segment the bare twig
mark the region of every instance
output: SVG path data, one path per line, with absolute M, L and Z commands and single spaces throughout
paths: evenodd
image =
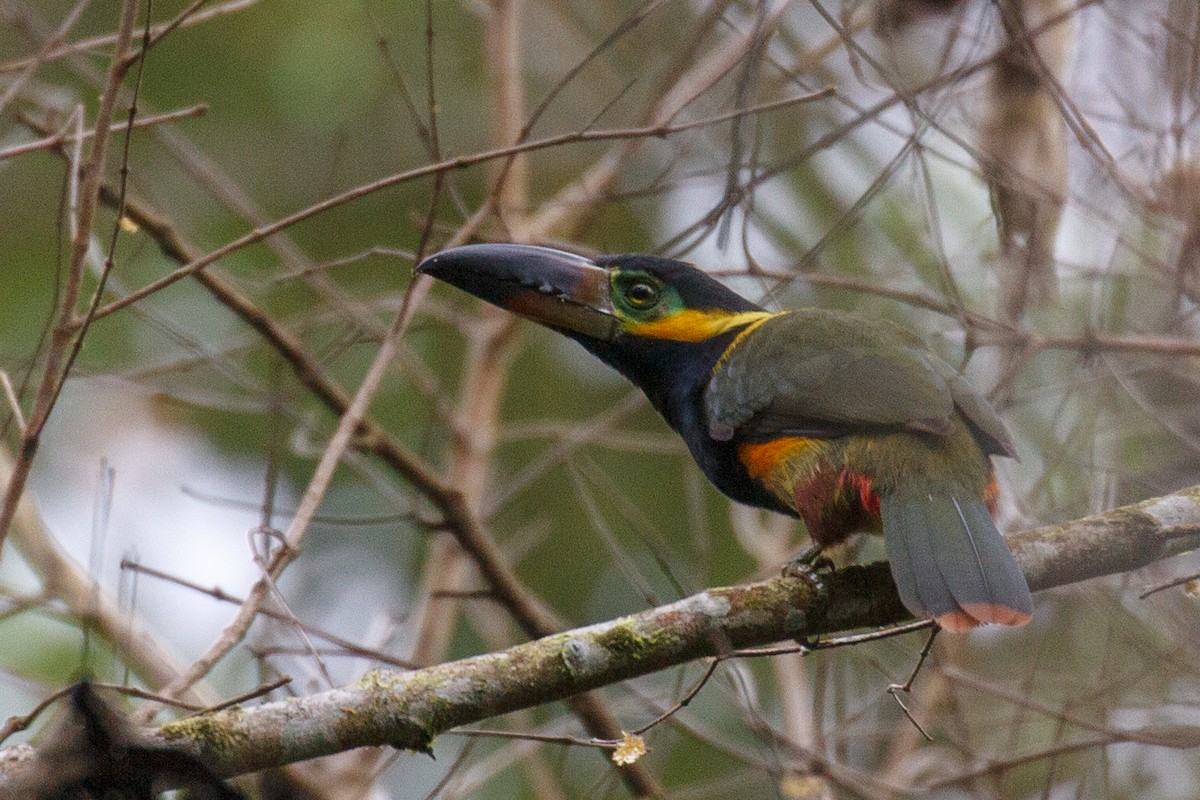
M 677 703 L 649 722 L 633 731 L 633 733 L 640 735 L 672 717 L 689 704 L 699 693 L 709 681 L 724 657 L 718 657 L 713 659 L 703 674 L 683 696 Z
M 23 434 L 26 429 L 27 425 L 25 418 L 8 372 L 0 369 L 0 388 L 2 388 L 5 400 L 12 415 L 17 425 L 18 433 Z
M 1155 594 L 1169 589 L 1194 583 L 1200 577 L 1200 573 L 1193 573 L 1164 582 L 1142 591 L 1138 596 L 1139 599 L 1145 599 Z
M 8 529 L 25 486 L 41 436 L 66 377 L 66 370 L 79 340 L 76 334 L 81 326 L 76 316 L 87 252 L 92 233 L 92 225 L 104 176 L 110 130 L 121 85 L 132 63 L 123 56 L 131 41 L 138 5 L 137 0 L 124 0 L 121 9 L 116 53 L 110 63 L 107 81 L 97 115 L 91 151 L 80 171 L 79 206 L 72 221 L 75 226 L 65 280 L 42 375 L 37 388 L 27 426 L 22 436 L 21 446 L 0 505 L 0 548 L 2 548 Z
M 75 138 L 73 134 L 69 136 L 64 128 L 64 132 L 52 135 L 33 141 L 0 149 L 0 161 L 36 151 L 60 147 L 66 140 Z M 170 112 L 141 117 L 133 121 L 132 127 L 138 129 L 204 115 L 208 109 L 208 103 L 201 103 L 189 107 Z M 120 132 L 130 129 L 130 121 L 114 122 L 110 127 L 110 132 Z M 93 138 L 96 133 L 92 130 L 87 130 L 82 133 L 82 138 L 87 139 Z
M 59 44 L 44 50 L 44 54 L 13 60 L 0 64 L 0 74 L 23 70 L 40 62 L 44 63 L 61 60 L 70 56 L 116 45 L 119 34 L 113 33 L 89 38 L 66 44 Z M 230 0 L 213 8 L 189 15 L 178 26 L 186 28 L 201 24 L 215 18 L 228 15 L 256 5 L 260 0 Z M 151 26 L 151 35 L 153 40 L 157 40 L 170 22 Z
M 220 636 L 184 674 L 163 689 L 164 694 L 172 695 L 187 689 L 202 677 L 243 638 L 262 607 L 274 582 L 299 553 L 305 534 L 324 497 L 336 469 L 362 421 L 386 371 L 390 366 L 400 339 L 410 320 L 411 308 L 407 301 L 397 314 L 376 355 L 375 359 L 353 400 L 344 413 L 311 478 L 295 514 L 282 538 L 282 544 L 264 567 L 264 576 L 254 584 L 234 619 L 226 627 Z
M 234 697 L 207 709 L 203 709 L 204 713 L 212 713 L 236 706 L 270 693 L 291 683 L 292 677 L 284 675 L 277 679 L 257 687 L 250 691 Z M 159 696 L 152 699 L 161 699 Z
M 592 747 L 607 750 L 613 750 L 618 746 L 619 741 L 592 739 L 563 735 L 542 734 L 531 732 L 463 728 L 464 729 L 447 732 L 457 736 L 510 739 L 574 746 Z
M 932 648 L 935 639 L 941 628 L 934 624 L 913 668 L 905 682 L 901 684 L 892 683 L 887 687 L 887 691 L 899 706 L 909 721 L 926 741 L 933 742 L 933 738 L 916 719 L 899 695 L 902 693 L 909 694 L 915 680 L 926 660 Z
M 40 66 L 52 57 L 53 52 L 67 36 L 90 4 L 90 0 L 79 0 L 66 16 L 56 32 L 44 42 L 40 52 L 28 59 L 21 69 L 21 73 L 7 85 L 0 97 L 0 113 L 21 92 Z
M 246 247 L 264 240 L 300 222 L 339 206 L 390 187 L 440 173 L 451 171 L 526 152 L 583 142 L 659 138 L 726 120 L 732 116 L 756 113 L 756 109 L 750 108 L 679 125 L 661 124 L 644 127 L 594 131 L 584 130 L 483 151 L 471 155 L 455 157 L 402 172 L 353 188 L 280 219 L 257 227 L 250 232 L 188 263 L 176 270 L 100 308 L 96 315 L 97 319 L 107 316 L 171 285 Z M 774 108 L 783 103 L 790 104 L 808 102 L 826 95 L 828 91 L 808 94 L 771 104 Z M 533 230 L 542 231 L 546 230 L 540 222 Z
M 305 632 L 337 646 L 341 651 L 354 656 L 368 659 L 403 669 L 412 669 L 416 666 L 411 662 L 356 643 L 331 632 L 296 619 L 290 615 L 282 613 L 267 607 L 260 610 L 261 615 L 284 622 L 294 622 Z M 121 564 L 122 569 L 132 570 L 188 589 L 205 595 L 219 601 L 240 606 L 246 603 L 245 599 L 228 593 L 218 587 L 205 587 L 187 580 L 141 564 L 123 560 Z
M 25 494 L 19 500 L 12 524 L 11 533 L 13 546 L 37 576 L 47 596 L 59 600 L 77 624 L 86 623 L 94 633 L 109 643 L 138 677 L 154 690 L 165 686 L 182 672 L 183 667 L 178 658 L 138 616 L 123 608 L 106 592 L 97 592 L 95 582 L 85 569 L 65 552 L 42 521 L 29 496 Z M 215 696 L 206 686 L 199 686 L 179 698 L 189 704 L 205 707 L 215 702 Z M 8 473 L 13 463 L 4 451 L 0 451 L 0 483 Z

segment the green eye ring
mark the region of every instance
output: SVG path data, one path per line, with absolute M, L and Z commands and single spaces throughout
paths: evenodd
M 661 291 L 657 286 L 647 281 L 636 281 L 627 286 L 624 291 L 624 296 L 633 307 L 641 309 L 649 308 L 657 304 L 661 298 Z

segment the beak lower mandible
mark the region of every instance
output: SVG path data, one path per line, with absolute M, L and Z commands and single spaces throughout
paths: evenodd
M 580 255 L 547 247 L 513 244 L 479 244 L 456 247 L 433 255 L 420 262 L 416 271 L 445 281 L 481 299 L 548 326 L 603 341 L 612 341 L 620 332 L 621 326 L 613 311 L 609 271 Z

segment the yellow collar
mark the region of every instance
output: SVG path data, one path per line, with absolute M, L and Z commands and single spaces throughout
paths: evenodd
M 687 309 L 652 322 L 631 325 L 626 328 L 627 332 L 636 336 L 687 342 L 697 342 L 704 341 L 729 331 L 745 326 L 756 326 L 778 314 L 770 312 L 756 311 L 731 313 L 726 311 Z

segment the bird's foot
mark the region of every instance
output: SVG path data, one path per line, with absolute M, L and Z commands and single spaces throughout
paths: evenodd
M 824 570 L 828 575 L 837 571 L 833 561 L 823 554 L 824 550 L 820 545 L 812 545 L 795 557 L 784 566 L 782 574 L 786 577 L 800 577 L 805 576 L 814 571 Z
M 814 545 L 797 556 L 785 565 L 782 571 L 783 576 L 800 579 L 809 584 L 814 593 L 813 601 L 807 610 L 797 612 L 796 628 L 804 632 L 795 638 L 802 648 L 809 650 L 817 649 L 820 645 L 819 636 L 811 632 L 814 625 L 825 617 L 829 609 L 830 601 L 829 589 L 825 577 L 835 573 L 836 568 L 832 560 L 822 554 L 822 549 L 818 546 Z

